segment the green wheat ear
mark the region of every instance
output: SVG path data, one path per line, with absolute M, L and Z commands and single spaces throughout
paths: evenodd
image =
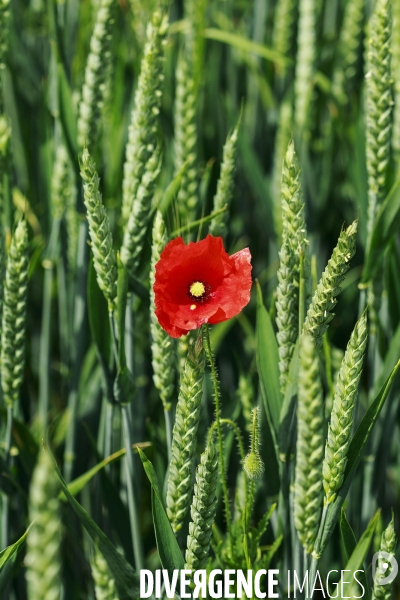
M 89 224 L 89 229 L 96 273 L 99 286 L 107 300 L 109 312 L 113 310 L 117 293 L 117 268 L 110 225 L 99 188 L 100 181 L 93 161 L 90 156 L 86 147 L 82 153 L 81 166 L 81 174 L 83 182 L 84 196 L 84 201 L 87 211 L 87 216 Z
M 324 423 L 323 394 L 319 374 L 319 366 L 318 357 L 314 341 L 309 334 L 304 333 L 301 338 L 299 353 L 300 360 L 299 371 L 297 420 L 298 424 L 294 494 L 294 520 L 300 541 L 308 554 L 312 552 L 318 529 L 322 505 L 322 465 L 324 437 L 323 435 Z
M 274 50 L 286 57 L 290 57 L 294 44 L 295 24 L 296 26 L 298 0 L 278 0 L 275 9 L 273 35 L 272 37 Z M 286 67 L 279 67 L 281 74 L 284 74 Z
M 168 480 L 166 501 L 167 513 L 173 530 L 176 534 L 181 528 L 190 506 L 192 486 L 192 474 L 196 443 L 196 435 L 199 422 L 202 396 L 202 391 L 205 363 L 205 358 L 201 334 L 194 345 L 189 347 L 187 358 L 181 375 L 180 388 L 173 431 L 171 458 Z
M 176 90 L 174 148 L 175 156 L 174 165 L 177 174 L 186 162 L 186 168 L 183 175 L 177 198 L 178 209 L 181 221 L 184 225 L 192 221 L 195 215 L 198 201 L 198 184 L 197 151 L 198 138 L 197 133 L 197 98 L 196 87 L 190 63 L 185 53 L 181 52 L 178 60 L 176 74 L 177 85 Z
M 95 548 L 94 555 L 91 561 L 91 567 L 95 590 L 96 600 L 119 600 L 119 598 L 116 590 L 115 581 L 110 572 L 107 562 L 96 544 Z
M 325 456 L 323 464 L 323 482 L 325 493 L 325 502 L 328 504 L 334 501 L 343 481 L 351 435 L 358 385 L 362 371 L 362 366 L 367 340 L 367 318 L 365 313 L 357 323 L 352 333 L 341 365 L 335 390 L 331 417 L 325 449 Z
M 212 531 L 212 527 L 215 519 L 217 504 L 217 488 L 219 468 L 218 461 L 218 455 L 214 446 L 210 444 L 203 453 L 199 464 L 196 471 L 196 482 L 194 486 L 194 494 L 191 507 L 191 521 L 189 525 L 189 533 L 187 539 L 187 548 L 185 558 L 185 569 L 193 571 L 204 568 L 209 554 Z
M 299 5 L 299 14 L 297 44 L 298 46 L 294 87 L 295 95 L 295 101 L 294 116 L 297 127 L 301 132 L 305 129 L 308 123 L 309 111 L 312 94 L 312 85 L 314 72 L 316 27 L 316 0 L 300 0 Z
M 390 564 L 388 560 L 384 557 L 378 557 L 377 566 L 375 574 L 374 584 L 372 596 L 372 600 L 390 600 L 392 596 L 392 584 L 379 585 L 378 580 L 385 578 L 391 573 L 391 568 L 384 567 L 384 564 Z M 397 540 L 394 528 L 394 517 L 392 514 L 392 518 L 388 526 L 384 531 L 382 535 L 379 551 L 387 553 L 393 556 L 395 555 Z
M 161 213 L 157 211 L 153 226 L 153 234 L 150 279 L 150 328 L 152 340 L 151 348 L 152 352 L 153 382 L 158 391 L 165 410 L 170 410 L 172 396 L 174 389 L 174 381 L 175 371 L 174 367 L 175 355 L 174 347 L 172 338 L 165 332 L 158 322 L 155 312 L 155 297 L 153 289 L 155 278 L 155 266 L 159 259 L 162 251 L 168 241 L 164 221 Z
M 33 474 L 30 490 L 29 507 L 29 514 L 32 525 L 27 538 L 27 551 L 25 562 L 27 569 L 28 593 L 29 600 L 59 600 L 61 592 L 60 578 L 61 574 L 60 559 L 61 522 L 58 497 L 59 493 L 59 484 L 54 471 L 53 461 L 50 454 L 41 450 L 38 462 Z
M 223 151 L 223 157 L 220 175 L 217 186 L 217 190 L 214 199 L 213 208 L 213 212 L 217 211 L 225 207 L 229 208 L 233 195 L 234 185 L 235 163 L 237 148 L 238 129 L 240 124 L 239 122 L 232 133 L 226 140 Z M 213 218 L 210 224 L 209 231 L 211 235 L 216 236 L 226 237 L 227 231 L 228 209 L 223 213 Z
M 394 84 L 394 97 L 395 95 L 394 107 L 392 140 L 392 145 L 396 162 L 396 168 L 398 171 L 400 164 L 400 7 L 399 3 L 395 2 L 392 7 L 393 16 L 392 37 L 392 62 L 391 66 Z
M 343 21 L 338 48 L 338 58 L 333 75 L 332 90 L 334 94 L 341 104 L 347 104 L 349 97 L 349 92 L 352 88 L 354 79 L 357 73 L 357 67 L 360 59 L 365 8 L 365 4 L 364 0 L 351 0 L 346 3 Z
M 278 240 L 282 241 L 282 205 L 281 196 L 282 174 L 282 167 L 291 138 L 292 124 L 292 109 L 291 102 L 285 101 L 281 104 L 279 116 L 278 125 L 275 141 L 274 152 L 274 159 L 272 183 L 273 211 L 274 228 Z
M 392 93 L 391 62 L 391 34 L 392 30 L 391 7 L 389 0 L 377 0 L 374 12 L 371 18 L 369 25 L 366 66 L 367 70 L 366 79 L 366 149 L 368 180 L 368 236 L 370 237 L 374 223 L 377 205 L 383 200 L 386 194 L 386 180 L 390 157 L 390 146 L 392 119 L 392 108 L 393 104 Z
M 77 127 L 78 131 L 78 144 L 80 148 L 87 146 L 92 152 L 98 136 L 101 114 L 104 101 L 105 89 L 111 61 L 111 46 L 115 4 L 113 0 L 101 0 L 97 14 L 94 28 L 90 44 L 90 49 L 87 61 L 81 101 L 80 101 Z
M 141 70 L 135 97 L 135 104 L 132 113 L 126 152 L 126 160 L 124 166 L 122 212 L 123 223 L 127 222 L 144 173 L 148 167 L 148 162 L 155 153 L 158 142 L 157 129 L 162 97 L 164 77 L 164 47 L 168 26 L 167 18 L 157 11 L 150 20 L 147 31 L 147 40 L 141 65 Z
M 305 298 L 300 299 L 300 277 L 304 278 L 306 284 L 309 278 L 308 243 L 306 236 L 305 209 L 301 185 L 301 170 L 292 140 L 289 144 L 283 163 L 281 190 L 282 218 L 282 244 L 279 256 L 280 264 L 277 275 L 278 280 L 276 308 L 278 313 L 276 319 L 278 330 L 277 336 L 279 356 L 280 382 L 282 393 L 285 393 L 286 384 L 289 372 L 289 368 L 300 327 L 299 320 L 304 318 L 304 308 L 300 312 L 300 300 L 305 307 Z
M 11 407 L 17 402 L 23 378 L 25 342 L 25 326 L 28 278 L 28 233 L 25 221 L 21 220 L 18 224 L 12 238 L 7 264 L 4 288 L 4 295 L 2 321 L 1 373 L 1 382 L 4 400 L 7 406 Z
M 308 310 L 304 326 L 304 330 L 312 334 L 317 348 L 321 346 L 323 336 L 335 314 L 331 312 L 337 302 L 336 296 L 341 292 L 340 284 L 343 282 L 344 277 L 350 266 L 350 260 L 354 256 L 356 248 L 356 238 L 358 221 L 354 221 L 349 227 L 341 232 L 338 242 L 327 265 L 315 292 Z

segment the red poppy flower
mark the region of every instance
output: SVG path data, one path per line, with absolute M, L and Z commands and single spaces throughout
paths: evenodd
M 239 313 L 250 301 L 251 275 L 251 256 L 248 247 L 229 257 L 224 248 L 222 238 L 209 235 L 197 243 L 192 242 L 186 245 L 181 237 L 176 238 L 169 242 L 161 254 L 160 259 L 156 265 L 154 286 L 156 314 L 160 324 L 170 336 L 177 338 L 182 336 L 206 323 L 215 324 L 231 318 Z

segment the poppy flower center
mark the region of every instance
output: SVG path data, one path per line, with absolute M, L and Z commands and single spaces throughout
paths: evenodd
M 196 280 L 188 285 L 188 296 L 193 300 L 200 302 L 204 302 L 207 298 L 209 294 L 210 290 L 210 286 L 206 283 L 202 281 Z

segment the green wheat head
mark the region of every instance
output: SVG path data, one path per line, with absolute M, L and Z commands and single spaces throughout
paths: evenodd
M 5 277 L 2 322 L 1 373 L 1 382 L 4 400 L 7 406 L 11 407 L 17 402 L 23 378 L 25 343 L 25 329 L 28 275 L 28 233 L 25 221 L 21 220 L 18 224 L 12 238 L 7 264 Z
M 5 65 L 5 60 L 8 49 L 9 43 L 8 29 L 9 23 L 9 16 L 10 0 L 2 0 L 0 4 L 0 74 Z M 2 90 L 2 85 L 0 82 L 0 87 Z M 2 97 L 0 101 L 2 105 Z
M 349 0 L 345 6 L 345 10 L 338 48 L 338 57 L 333 76 L 332 89 L 334 94 L 341 104 L 347 104 L 349 97 L 349 91 L 351 90 L 353 81 L 357 72 L 357 65 L 359 61 L 361 52 L 361 46 L 365 8 L 365 4 L 364 0 Z
M 275 142 L 274 155 L 274 160 L 272 184 L 273 210 L 274 229 L 278 240 L 282 241 L 282 205 L 281 196 L 282 174 L 282 166 L 291 139 L 292 123 L 292 107 L 290 102 L 286 101 L 281 105 Z
M 235 164 L 237 149 L 237 142 L 239 122 L 231 134 L 226 140 L 223 151 L 223 157 L 220 176 L 218 182 L 213 204 L 213 212 L 217 211 L 225 206 L 229 206 L 233 197 L 234 185 Z M 220 236 L 225 238 L 227 233 L 228 209 L 223 213 L 213 218 L 210 224 L 209 231 L 213 236 Z
M 196 482 L 194 486 L 194 493 L 191 508 L 191 521 L 189 525 L 189 533 L 187 539 L 187 546 L 185 558 L 185 569 L 193 571 L 204 568 L 209 554 L 212 531 L 212 527 L 215 519 L 217 504 L 217 489 L 219 469 L 218 460 L 218 455 L 215 447 L 211 444 L 206 447 L 196 471 Z
M 298 7 L 298 0 L 278 0 L 276 4 L 274 18 L 274 25 L 272 39 L 272 45 L 275 51 L 286 57 L 290 57 L 294 46 L 295 26 L 296 26 Z
M 140 263 L 141 254 L 145 242 L 147 229 L 149 222 L 151 205 L 156 185 L 156 180 L 160 171 L 161 164 L 160 153 L 157 147 L 154 152 L 150 157 L 145 167 L 140 184 L 137 188 L 136 193 L 128 219 L 124 229 L 123 241 L 120 252 L 121 260 L 127 271 L 132 276 L 137 275 L 137 271 Z
M 353 423 L 355 404 L 357 397 L 358 385 L 362 371 L 362 366 L 367 340 L 367 318 L 364 314 L 357 323 L 350 338 L 340 369 L 334 395 L 333 406 L 325 449 L 325 456 L 323 464 L 323 483 L 326 497 L 324 501 L 328 504 L 334 501 L 343 481 Z
M 98 284 L 104 295 L 107 301 L 109 311 L 113 311 L 117 290 L 117 270 L 116 259 L 113 247 L 113 242 L 107 213 L 102 201 L 102 197 L 99 188 L 100 181 L 93 161 L 90 156 L 86 147 L 82 153 L 81 166 L 81 176 L 83 181 L 84 195 L 84 201 L 87 211 L 87 215 L 93 255 Z
M 141 65 L 141 70 L 135 97 L 135 105 L 132 113 L 126 152 L 126 159 L 124 167 L 122 211 L 123 223 L 127 222 L 143 176 L 148 166 L 149 161 L 156 151 L 158 141 L 157 137 L 158 119 L 160 111 L 164 78 L 164 47 L 168 26 L 167 18 L 157 11 L 152 17 L 147 30 L 147 41 Z
M 115 582 L 110 572 L 107 562 L 96 544 L 94 554 L 91 561 L 91 569 L 94 582 L 96 600 L 120 600 L 116 591 Z
M 299 163 L 295 152 L 293 140 L 289 144 L 283 164 L 281 190 L 283 240 L 279 256 L 280 264 L 277 275 L 278 280 L 276 308 L 277 312 L 276 320 L 278 329 L 277 337 L 279 356 L 280 382 L 282 393 L 284 393 L 289 372 L 289 368 L 299 331 L 300 276 L 300 265 L 301 252 L 304 258 L 304 271 L 308 277 L 308 242 L 306 238 L 305 209 L 300 180 L 301 175 Z
M 66 148 L 64 144 L 58 144 L 56 152 L 53 173 L 51 183 L 51 194 L 53 217 L 55 219 L 61 220 L 67 209 L 71 194 L 73 194 L 72 183 L 73 178 L 71 162 Z
M 195 83 L 188 58 L 185 53 L 181 52 L 178 61 L 176 75 L 175 130 L 174 136 L 175 168 L 176 174 L 180 171 L 184 163 L 187 163 L 182 179 L 177 198 L 178 210 L 183 225 L 193 220 L 198 202 L 198 180 L 197 157 L 197 97 Z
M 393 18 L 392 27 L 392 60 L 391 67 L 394 84 L 394 95 L 395 97 L 394 106 L 392 138 L 392 145 L 396 160 L 396 168 L 398 169 L 399 165 L 400 145 L 400 5 L 397 1 L 392 4 L 392 14 Z
M 334 316 L 332 310 L 337 302 L 336 296 L 341 292 L 340 284 L 343 282 L 344 277 L 350 266 L 350 260 L 354 256 L 356 248 L 356 238 L 358 222 L 354 221 L 349 227 L 341 232 L 338 242 L 326 267 L 318 284 L 307 313 L 304 329 L 312 334 L 317 348 L 321 346 L 323 336 Z
M 323 396 L 319 373 L 319 364 L 317 352 L 314 341 L 309 334 L 303 333 L 299 352 L 300 360 L 298 386 L 298 402 L 297 415 L 298 429 L 296 451 L 296 460 L 294 494 L 294 520 L 300 541 L 308 554 L 312 552 L 319 524 L 322 502 L 322 464 L 324 441 L 323 431 L 324 427 Z
M 392 121 L 392 107 L 393 103 L 392 94 L 391 61 L 391 36 L 392 24 L 390 0 L 377 0 L 374 12 L 370 20 L 367 50 L 366 69 L 366 149 L 368 180 L 368 235 L 370 236 L 374 223 L 377 205 L 382 201 L 386 193 L 386 179 L 390 156 L 390 145 Z
M 155 266 L 159 259 L 160 255 L 168 240 L 162 214 L 157 211 L 153 226 L 152 246 L 150 280 L 150 327 L 152 342 L 151 348 L 152 352 L 153 382 L 158 391 L 165 410 L 170 410 L 171 406 L 171 400 L 174 389 L 174 383 L 175 369 L 174 367 L 175 355 L 174 347 L 172 338 L 165 332 L 159 324 L 155 312 L 155 301 L 153 288 L 155 277 Z
M 386 568 L 382 565 L 389 563 L 384 557 L 379 557 L 375 577 L 372 595 L 372 600 L 391 600 L 392 596 L 392 584 L 379 585 L 377 580 L 387 577 L 390 573 L 391 569 Z M 397 540 L 394 528 L 394 518 L 392 515 L 392 519 L 386 529 L 384 530 L 381 538 L 380 551 L 385 552 L 393 556 L 395 555 Z
M 199 422 L 202 394 L 202 388 L 205 364 L 204 353 L 201 336 L 199 336 L 195 344 L 189 347 L 188 353 L 184 369 L 181 375 L 180 388 L 173 431 L 171 458 L 166 497 L 167 513 L 173 530 L 176 534 L 181 528 L 190 506 L 192 487 L 192 471 L 196 445 L 196 435 Z
M 299 0 L 299 14 L 297 44 L 298 44 L 294 89 L 295 93 L 295 107 L 294 112 L 295 122 L 300 132 L 307 126 L 312 93 L 312 82 L 314 73 L 316 26 L 316 0 Z
M 92 151 L 97 140 L 106 86 L 111 60 L 111 46 L 115 4 L 112 0 L 101 0 L 96 17 L 96 21 L 91 39 L 89 55 L 87 61 L 81 101 L 80 100 L 77 126 L 78 130 L 78 144 L 80 148 L 87 147 Z
M 30 489 L 29 508 L 29 514 L 32 525 L 27 540 L 27 552 L 25 562 L 27 568 L 28 594 L 29 600 L 59 600 L 61 592 L 60 575 L 61 577 L 60 554 L 61 530 L 61 519 L 58 500 L 59 486 L 54 470 L 53 462 L 50 453 L 41 450 L 37 465 L 34 471 Z

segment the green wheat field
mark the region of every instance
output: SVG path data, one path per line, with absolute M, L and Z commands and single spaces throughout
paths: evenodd
M 277 597 L 400 599 L 400 578 L 393 577 L 400 520 L 400 234 L 400 0 L 0 0 L 0 599 L 5 600 L 140 600 L 140 572 L 190 570 L 187 596 L 155 589 L 150 598 L 197 597 L 195 571 L 229 570 L 278 570 Z M 301 592 L 287 571 L 311 582 Z M 256 589 L 237 597 L 256 600 Z M 260 591 L 269 591 L 264 577 Z

